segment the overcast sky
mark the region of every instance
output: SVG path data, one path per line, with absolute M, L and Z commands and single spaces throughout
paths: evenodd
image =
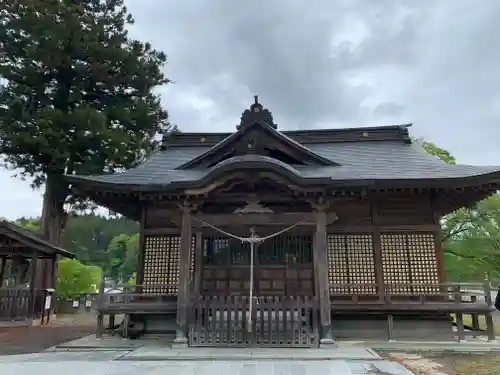
M 251 0 L 125 0 L 136 21 L 130 35 L 165 51 L 170 59 L 164 71 L 175 82 L 160 90 L 165 107 L 169 110 L 171 121 L 186 131 L 233 131 L 243 110 L 251 104 L 254 94 L 258 94 L 263 105 L 270 109 L 280 130 L 381 125 L 413 122 L 412 135 L 426 138 L 449 150 L 463 164 L 500 165 L 500 40 L 499 36 L 500 0 Z M 41 211 L 41 192 L 32 192 L 28 183 L 10 177 L 10 172 L 2 170 L 0 174 L 0 216 L 14 219 L 20 216 L 38 216 Z

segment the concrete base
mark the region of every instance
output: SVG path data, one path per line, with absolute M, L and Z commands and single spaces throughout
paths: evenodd
M 183 341 L 175 341 L 175 339 L 172 343 L 171 348 L 174 349 L 184 349 L 188 348 L 188 344 L 187 340 Z
M 332 349 L 338 346 L 336 342 L 334 340 L 330 339 L 321 339 L 319 344 L 319 348 L 324 349 Z
M 186 361 L 228 361 L 263 360 L 283 360 L 290 361 L 313 360 L 332 360 L 336 359 L 363 360 L 384 360 L 378 354 L 367 348 L 348 347 L 334 348 L 332 350 L 320 349 L 302 349 L 248 348 L 191 348 L 183 350 L 170 350 L 163 348 L 145 346 L 123 356 L 118 360 L 139 361 L 165 361 L 169 360 Z
M 392 340 L 419 340 L 424 339 L 430 341 L 453 341 L 455 335 L 451 321 L 441 320 L 398 320 L 397 317 L 394 321 L 393 334 Z M 362 340 L 388 340 L 388 328 L 386 320 L 377 320 L 336 320 L 332 321 L 332 334 L 335 339 Z

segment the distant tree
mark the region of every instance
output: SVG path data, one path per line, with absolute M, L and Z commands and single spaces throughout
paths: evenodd
M 439 147 L 433 143 L 428 141 L 426 141 L 420 138 L 418 138 L 414 140 L 423 146 L 422 147 L 428 152 L 428 153 L 437 157 L 443 161 L 449 164 L 456 164 L 456 161 L 454 157 L 448 151 Z
M 136 242 L 139 240 L 137 234 L 139 227 L 137 223 L 122 217 L 106 217 L 93 214 L 88 214 L 84 215 L 69 215 L 67 221 L 66 225 L 62 232 L 60 242 L 60 246 L 69 251 L 74 253 L 81 262 L 88 265 L 95 265 L 107 270 L 110 261 L 106 251 L 113 238 L 123 234 L 127 236 L 127 241 L 136 237 Z M 40 218 L 27 218 L 21 217 L 14 222 L 24 228 L 40 234 Z M 131 253 L 129 250 L 130 245 L 127 242 L 127 254 Z
M 441 221 L 443 248 L 445 255 L 445 268 L 448 279 L 459 281 L 481 280 L 486 272 L 493 277 L 500 277 L 500 195 L 494 195 L 481 201 L 473 208 L 462 208 L 444 217 Z M 427 152 L 450 164 L 456 164 L 455 158 L 447 151 L 430 142 L 420 139 L 416 139 L 424 148 Z
M 170 129 L 166 111 L 162 109 L 159 96 L 153 93 L 154 89 L 169 82 L 160 70 L 166 61 L 165 54 L 153 49 L 150 44 L 132 40 L 127 34 L 126 27 L 134 22 L 121 0 L 84 0 L 76 1 L 54 0 L 5 0 L 0 3 L 0 77 L 4 84 L 0 86 L 0 151 L 8 168 L 21 170 L 21 176 L 33 178 L 33 188 L 45 187 L 40 233 L 48 240 L 57 244 L 65 221 L 65 203 L 69 203 L 74 210 L 90 204 L 71 197 L 69 186 L 63 178 L 63 174 L 95 174 L 127 169 L 142 161 L 157 144 L 156 136 Z
M 124 282 L 128 280 L 136 270 L 137 266 L 138 242 L 139 235 L 137 234 L 131 237 L 121 233 L 120 235 L 112 239 L 106 251 L 106 253 L 109 259 L 109 267 L 107 270 L 107 275 L 114 280 Z
M 127 236 L 131 236 L 138 232 L 139 227 L 136 222 L 127 219 L 123 217 L 107 217 L 90 214 L 88 215 L 69 216 L 65 227 L 62 232 L 61 236 L 60 245 L 66 249 L 73 252 L 77 255 L 79 260 L 86 264 L 96 265 L 104 269 L 108 269 L 109 258 L 106 251 L 113 238 L 123 234 Z
M 58 262 L 58 276 L 56 282 L 56 293 L 59 297 L 68 298 L 75 297 L 83 294 L 95 292 L 95 288 L 99 285 L 100 280 L 101 270 L 97 267 L 84 265 L 77 260 L 71 259 L 63 259 Z
M 137 274 L 135 271 L 127 282 L 127 284 L 136 285 L 137 283 Z
M 121 234 L 113 239 L 109 245 L 106 251 L 110 260 L 110 266 L 107 275 L 111 278 L 116 281 L 121 279 L 121 274 L 123 263 L 125 259 L 127 251 L 126 244 L 129 238 L 127 235 Z
M 126 243 L 126 252 L 124 261 L 121 268 L 121 276 L 123 280 L 130 279 L 136 272 L 138 265 L 139 236 L 139 233 L 129 237 Z

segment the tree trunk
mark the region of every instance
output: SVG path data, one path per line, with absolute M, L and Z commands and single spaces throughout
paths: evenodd
M 67 196 L 68 185 L 61 178 L 61 174 L 48 174 L 46 180 L 41 219 L 41 234 L 44 239 L 54 245 L 59 245 L 61 232 L 65 223 L 64 203 Z M 51 271 L 53 266 L 51 259 L 45 259 L 37 263 L 39 268 L 37 274 L 37 289 L 55 288 L 55 281 L 54 276 L 56 273 Z

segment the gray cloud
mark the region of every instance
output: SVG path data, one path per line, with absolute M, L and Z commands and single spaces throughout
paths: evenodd
M 252 95 L 259 94 L 263 103 L 271 110 L 280 129 L 288 129 L 375 125 L 414 122 L 413 135 L 429 139 L 453 153 L 461 163 L 500 165 L 500 155 L 496 140 L 500 135 L 500 43 L 496 24 L 500 16 L 500 2 L 496 0 L 473 1 L 469 0 L 286 0 L 256 0 L 249 2 L 221 0 L 127 0 L 127 5 L 137 21 L 130 34 L 139 39 L 150 41 L 169 55 L 169 62 L 165 69 L 166 74 L 176 82 L 160 90 L 165 106 L 169 109 L 172 121 L 187 131 L 233 131 L 241 113 L 252 102 Z M 0 201 L 4 216 L 15 216 L 22 213 L 27 192 L 19 193 L 19 200 Z M 3 184 L 19 191 L 20 181 L 15 183 L 2 172 L 0 179 Z M 39 206 L 33 206 L 33 216 L 40 212 Z

